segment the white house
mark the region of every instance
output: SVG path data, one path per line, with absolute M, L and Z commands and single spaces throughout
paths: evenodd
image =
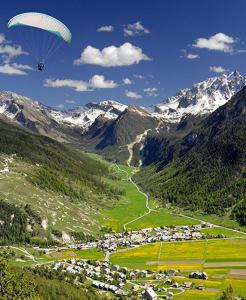
M 157 294 L 155 292 L 152 288 L 147 288 L 146 290 L 142 292 L 142 295 L 144 299 L 151 300 L 157 300 L 158 298 Z

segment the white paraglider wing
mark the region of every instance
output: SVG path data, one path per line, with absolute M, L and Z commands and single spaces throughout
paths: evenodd
M 55 18 L 45 14 L 34 12 L 30 12 L 26 13 L 20 14 L 12 18 L 8 23 L 8 28 L 10 28 L 16 26 L 27 26 L 34 27 L 48 31 L 53 34 L 63 39 L 65 42 L 70 43 L 71 41 L 72 36 L 70 30 L 60 21 L 56 19 Z

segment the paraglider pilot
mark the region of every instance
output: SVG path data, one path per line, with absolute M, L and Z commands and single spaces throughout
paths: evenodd
M 44 69 L 44 64 L 42 63 L 38 63 L 37 68 L 40 72 L 41 71 Z

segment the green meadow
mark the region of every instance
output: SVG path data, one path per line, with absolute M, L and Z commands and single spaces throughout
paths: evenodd
M 180 278 L 172 278 L 177 282 L 181 284 L 185 281 L 192 281 L 194 286 L 198 286 L 201 282 L 205 287 L 205 291 L 191 290 L 187 290 L 182 294 L 175 296 L 175 299 L 215 299 L 221 292 L 224 289 L 231 284 L 235 293 L 246 296 L 246 238 L 233 238 L 231 239 L 205 240 L 201 241 L 183 242 L 174 242 L 150 244 L 125 251 L 121 250 L 117 253 L 112 254 L 110 258 L 112 263 L 125 266 L 131 269 L 137 268 L 140 269 L 147 269 L 155 271 L 162 271 L 173 268 L 180 270 L 181 274 L 186 276 L 192 271 L 205 271 L 208 275 L 208 280 Z

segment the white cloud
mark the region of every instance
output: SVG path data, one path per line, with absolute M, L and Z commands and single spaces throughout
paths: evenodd
M 24 51 L 23 50 L 21 46 L 12 44 L 11 41 L 6 40 L 5 35 L 1 33 L 0 34 L 0 55 L 1 55 L 3 60 L 7 63 L 13 58 L 22 55 L 28 55 L 28 53 Z
M 45 79 L 44 84 L 44 86 L 54 88 L 68 87 L 73 89 L 78 92 L 84 92 L 89 90 L 87 82 L 81 80 L 63 79 Z
M 57 88 L 68 87 L 73 89 L 78 92 L 80 92 L 91 91 L 95 89 L 115 88 L 119 85 L 118 84 L 112 80 L 106 80 L 104 76 L 102 75 L 95 75 L 87 82 L 82 80 L 62 79 L 45 79 L 44 84 L 44 86 L 53 88 Z
M 0 73 L 4 74 L 13 75 L 26 75 L 28 74 L 24 71 L 26 70 L 31 70 L 33 69 L 29 66 L 27 65 L 13 64 L 5 63 L 2 65 L 0 65 Z
M 198 59 L 201 57 L 197 54 L 193 53 L 186 52 L 188 51 L 184 49 L 179 50 L 182 52 L 182 55 L 179 57 L 191 60 Z
M 133 83 L 132 80 L 131 80 L 128 78 L 123 78 L 122 80 L 124 85 L 129 85 Z
M 209 68 L 210 72 L 221 73 L 227 72 L 229 70 L 227 69 L 226 69 L 221 66 L 210 66 Z
M 126 90 L 125 93 L 127 97 L 136 99 L 140 99 L 143 97 L 141 95 L 133 91 Z
M 11 60 L 15 57 L 17 57 L 21 55 L 28 55 L 28 53 L 22 50 L 22 46 L 16 45 L 11 44 L 11 41 L 6 40 L 5 35 L 1 33 L 0 34 L 0 55 L 2 62 L 0 66 L 0 73 L 4 74 L 13 75 L 27 75 L 26 70 L 32 70 L 31 66 L 21 64 L 13 63 L 11 63 Z
M 74 100 L 67 99 L 66 101 L 65 99 L 65 103 L 70 104 L 75 104 L 77 102 Z
M 187 53 L 186 56 L 187 59 L 191 59 L 192 60 L 193 59 L 197 59 L 201 57 L 197 54 L 189 53 Z
M 234 48 L 233 47 L 237 40 L 232 37 L 227 35 L 223 33 L 218 33 L 208 38 L 198 38 L 193 45 L 196 48 L 202 48 L 210 50 L 221 51 L 226 53 L 230 53 L 233 52 Z
M 73 61 L 75 65 L 87 64 L 91 64 L 98 65 L 105 67 L 122 66 L 127 66 L 137 64 L 143 60 L 147 61 L 151 59 L 147 55 L 143 53 L 142 49 L 133 45 L 130 43 L 123 43 L 120 47 L 112 46 L 106 47 L 101 50 L 90 46 L 86 47 L 81 54 L 80 58 Z
M 114 31 L 114 27 L 111 25 L 105 25 L 100 27 L 96 30 L 99 32 L 110 32 Z
M 22 64 L 13 63 L 12 66 L 18 69 L 23 70 L 33 70 L 33 68 L 31 66 Z
M 156 97 L 158 94 L 157 95 L 158 89 L 156 88 L 145 88 L 144 91 L 148 96 Z
M 115 88 L 119 85 L 117 83 L 112 80 L 105 80 L 105 77 L 102 75 L 94 75 L 89 81 L 89 86 L 94 89 L 114 88 Z
M 138 22 L 131 24 L 126 25 L 124 26 L 123 31 L 125 36 L 133 36 L 137 35 L 148 34 L 150 33 L 149 29 L 145 28 L 141 23 L 139 20 Z

